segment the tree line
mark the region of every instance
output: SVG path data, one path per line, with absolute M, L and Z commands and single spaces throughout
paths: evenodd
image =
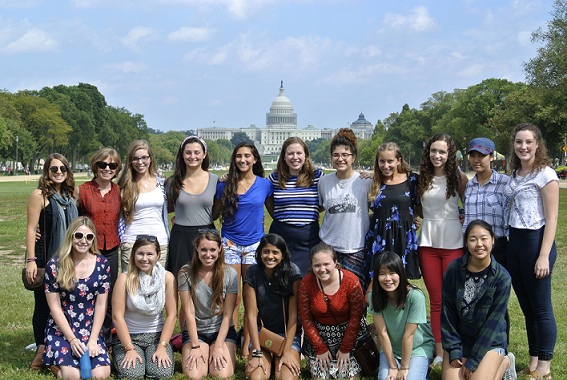
M 564 158 L 563 146 L 567 144 L 567 130 L 564 126 L 567 120 L 567 0 L 555 0 L 551 18 L 546 27 L 536 30 L 532 35 L 532 42 L 540 45 L 536 56 L 524 64 L 526 82 L 512 82 L 505 79 L 490 78 L 470 87 L 449 92 L 442 91 L 434 93 L 418 108 L 410 108 L 406 103 L 400 110 L 376 122 L 372 139 L 360 140 L 358 158 L 361 165 L 372 166 L 378 145 L 383 142 L 394 141 L 400 146 L 406 160 L 416 168 L 419 164 L 424 142 L 435 133 L 444 132 L 451 134 L 462 152 L 471 138 L 482 136 L 494 139 L 498 151 L 506 156 L 510 154 L 510 132 L 517 123 L 529 121 L 539 126 L 547 143 L 550 157 Z M 160 132 L 149 127 L 141 114 L 107 104 L 105 97 L 92 84 L 80 83 L 74 86 L 45 87 L 38 91 L 25 90 L 14 93 L 0 90 L 0 161 L 15 159 L 16 144 L 19 152 L 19 161 L 33 168 L 39 159 L 54 151 L 62 153 L 73 163 L 87 162 L 91 154 L 101 147 L 112 146 L 124 157 L 130 142 L 136 139 L 146 139 L 150 142 L 158 164 L 172 163 L 180 143 L 186 135 L 195 134 L 194 130 Z M 207 141 L 211 164 L 228 164 L 235 141 Z M 319 139 L 307 142 L 313 161 L 319 164 L 329 164 L 329 140 Z

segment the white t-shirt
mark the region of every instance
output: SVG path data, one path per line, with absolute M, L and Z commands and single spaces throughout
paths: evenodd
M 325 208 L 326 212 L 323 219 L 319 234 L 321 240 L 330 245 L 337 251 L 345 253 L 353 253 L 363 249 L 365 236 L 369 228 L 369 222 L 368 193 L 372 183 L 372 179 L 361 179 L 359 172 L 355 172 L 350 178 L 345 180 L 339 180 L 335 173 L 323 176 L 320 180 L 318 188 L 319 198 L 319 204 Z
M 552 181 L 558 181 L 558 177 L 555 171 L 551 167 L 546 167 L 541 170 L 527 174 L 524 178 L 517 175 L 511 177 L 509 182 L 505 189 L 505 194 L 511 198 L 510 207 L 509 225 L 514 228 L 535 230 L 539 229 L 545 225 L 545 216 L 543 206 L 543 199 L 540 190 Z
M 137 235 L 151 234 L 157 237 L 160 245 L 168 245 L 168 236 L 163 219 L 163 209 L 165 206 L 165 201 L 161 187 L 156 187 L 153 191 L 140 193 L 134 207 L 134 216 L 132 222 L 126 225 L 124 235 L 123 242 L 134 242 Z

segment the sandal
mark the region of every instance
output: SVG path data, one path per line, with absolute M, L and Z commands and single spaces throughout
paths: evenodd
M 530 380 L 552 380 L 552 377 L 551 372 L 545 375 L 542 375 L 539 371 L 535 370 L 529 373 L 529 377 L 527 378 Z

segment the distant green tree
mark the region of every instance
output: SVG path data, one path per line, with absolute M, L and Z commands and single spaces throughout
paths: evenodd
M 236 132 L 230 140 L 233 146 L 233 148 L 235 147 L 242 142 L 248 142 L 253 143 L 253 141 L 249 138 L 247 134 L 243 132 Z

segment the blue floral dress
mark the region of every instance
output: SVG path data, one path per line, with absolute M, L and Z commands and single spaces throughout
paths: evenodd
M 60 288 L 57 282 L 57 275 L 59 256 L 53 258 L 47 263 L 45 274 L 45 288 L 47 293 L 51 292 L 60 294 L 61 305 L 65 316 L 76 337 L 86 346 L 89 339 L 93 324 L 95 303 L 99 294 L 109 293 L 110 267 L 106 258 L 99 255 L 96 259 L 95 269 L 87 278 L 79 279 L 74 289 L 69 291 Z M 43 362 L 47 365 L 69 366 L 79 368 L 79 358 L 73 355 L 69 343 L 50 314 L 45 332 L 45 350 L 43 356 Z M 97 357 L 91 358 L 91 367 L 111 365 L 101 329 L 97 341 L 101 352 Z
M 386 251 L 394 252 L 400 256 L 405 267 L 408 278 L 418 280 L 421 276 L 419 266 L 416 226 L 414 222 L 414 210 L 417 203 L 416 192 L 418 180 L 418 174 L 410 173 L 407 180 L 399 184 L 393 185 L 383 185 L 371 205 L 373 214 L 369 230 L 366 236 L 365 244 L 366 258 L 366 266 L 369 271 L 369 278 L 373 278 L 373 265 L 375 257 Z

